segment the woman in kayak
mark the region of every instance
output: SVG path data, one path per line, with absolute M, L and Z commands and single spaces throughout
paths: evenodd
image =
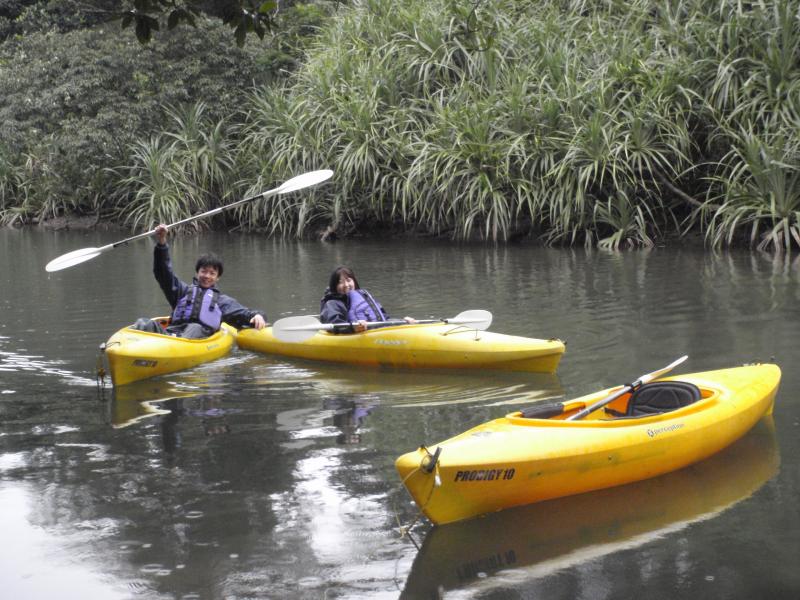
M 341 324 L 348 327 L 337 328 L 334 332 L 342 333 L 353 332 L 361 332 L 367 330 L 367 322 L 380 322 L 389 320 L 389 315 L 376 299 L 366 290 L 361 288 L 352 269 L 345 266 L 340 266 L 335 269 L 330 276 L 329 283 L 320 304 L 320 322 L 325 323 Z M 409 316 L 403 319 L 410 324 L 417 321 Z
M 195 265 L 196 275 L 191 285 L 184 283 L 173 273 L 167 238 L 168 226 L 161 224 L 155 230 L 157 241 L 154 251 L 154 275 L 173 310 L 169 326 L 164 330 L 157 321 L 143 318 L 138 320 L 132 328 L 159 333 L 166 333 L 185 338 L 205 338 L 219 330 L 223 321 L 237 328 L 251 326 L 259 330 L 267 325 L 263 311 L 248 309 L 231 297 L 220 293 L 216 286 L 223 271 L 223 263 L 218 257 L 208 254 L 200 257 Z

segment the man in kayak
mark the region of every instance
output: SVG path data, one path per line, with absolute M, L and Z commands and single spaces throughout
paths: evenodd
M 195 268 L 196 275 L 191 285 L 184 283 L 173 273 L 167 238 L 168 226 L 161 224 L 155 230 L 157 241 L 154 250 L 154 260 L 153 267 L 154 275 L 173 310 L 170 323 L 165 331 L 157 321 L 141 318 L 133 325 L 134 329 L 159 333 L 166 333 L 185 338 L 205 338 L 218 331 L 223 321 L 237 328 L 251 326 L 259 330 L 267 325 L 264 311 L 250 310 L 231 297 L 220 293 L 216 286 L 223 272 L 223 264 L 220 258 L 212 254 L 207 254 L 198 258 Z
M 366 290 L 360 287 L 352 269 L 345 266 L 340 266 L 335 269 L 330 277 L 328 287 L 325 291 L 320 306 L 320 322 L 325 323 L 341 324 L 348 327 L 337 328 L 333 333 L 344 333 L 361 332 L 367 330 L 367 322 L 380 322 L 389 320 L 389 315 L 376 299 Z M 403 317 L 409 324 L 417 321 L 410 317 Z

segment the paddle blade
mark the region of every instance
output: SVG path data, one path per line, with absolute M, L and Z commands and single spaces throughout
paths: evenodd
M 647 383 L 663 375 L 672 370 L 683 362 L 688 359 L 688 355 L 684 355 L 676 360 L 672 363 L 663 368 L 648 374 L 641 377 L 637 383 L 637 385 Z
M 649 382 L 667 373 L 683 362 L 688 359 L 688 355 L 684 355 L 670 364 L 653 372 L 643 375 L 633 383 L 625 386 L 601 400 L 587 407 L 566 419 L 568 421 L 578 420 L 600 408 L 608 404 L 619 397 L 635 389 L 641 385 Z
M 443 319 L 443 321 L 449 324 L 461 324 L 468 325 L 474 329 L 483 331 L 489 328 L 493 319 L 492 312 L 477 309 L 464 311 L 452 318 L 447 319 Z
M 275 338 L 283 342 L 296 343 L 300 343 L 313 337 L 317 331 L 327 329 L 333 329 L 333 324 L 322 324 L 316 317 L 310 316 L 295 316 L 277 320 L 272 326 L 272 333 Z
M 275 194 L 284 194 L 313 186 L 327 180 L 333 175 L 333 170 L 325 169 L 306 173 L 295 177 L 285 182 L 275 190 Z
M 105 248 L 86 248 L 73 251 L 58 257 L 50 261 L 45 268 L 47 272 L 53 272 L 68 268 L 87 261 L 91 260 L 103 252 Z

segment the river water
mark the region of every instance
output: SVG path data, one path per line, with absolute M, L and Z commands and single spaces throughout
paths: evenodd
M 691 246 L 620 253 L 513 246 L 462 245 L 433 241 L 282 242 L 254 235 L 207 234 L 173 240 L 173 257 L 179 275 L 190 279 L 195 256 L 209 248 L 225 256 L 221 288 L 246 305 L 266 309 L 269 319 L 314 313 L 331 269 L 346 262 L 394 316 L 449 317 L 467 309 L 488 309 L 495 315 L 491 331 L 567 341 L 567 349 L 557 375 L 374 370 L 301 361 L 237 350 L 218 362 L 114 391 L 96 383 L 97 346 L 135 317 L 165 314 L 165 302 L 151 274 L 151 243 L 144 239 L 67 270 L 46 274 L 47 261 L 74 249 L 115 242 L 124 234 L 0 230 L 3 269 L 0 275 L 0 587 L 2 597 L 31 599 L 110 598 L 549 598 L 800 598 L 800 440 L 800 387 L 795 369 L 800 359 L 800 261 L 745 251 L 716 254 Z M 702 371 L 757 361 L 776 361 L 784 372 L 773 415 L 734 446 L 697 466 L 647 482 L 508 511 L 435 529 L 418 515 L 392 467 L 397 456 L 538 400 L 571 397 L 629 381 L 685 354 L 691 357 L 676 372 Z

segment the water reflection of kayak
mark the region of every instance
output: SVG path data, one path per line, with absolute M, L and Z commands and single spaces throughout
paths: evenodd
M 711 518 L 752 495 L 777 473 L 780 460 L 772 417 L 764 419 L 744 437 L 720 454 L 679 471 L 628 485 L 540 503 L 491 514 L 485 517 L 431 528 L 412 566 L 401 598 L 431 598 L 441 591 L 462 588 L 480 581 L 491 586 L 493 574 L 511 568 L 522 577 L 534 577 L 618 550 L 637 546 L 701 520 Z
M 161 375 L 177 372 L 220 358 L 230 352 L 236 337 L 236 330 L 224 323 L 221 329 L 208 338 L 198 339 L 190 339 L 136 330 L 129 327 L 124 327 L 113 334 L 103 346 L 109 372 L 114 385 L 119 386 Z M 165 324 L 169 321 L 165 318 L 160 318 Z
M 540 400 L 562 398 L 564 391 L 557 375 L 541 373 L 508 373 L 496 378 L 489 378 L 477 371 L 462 370 L 440 371 L 416 371 L 411 378 L 408 371 L 389 369 L 364 369 L 347 365 L 320 364 L 315 367 L 308 378 L 321 393 L 336 395 L 367 395 L 379 397 L 383 403 L 414 408 L 425 406 L 460 404 L 479 404 L 483 406 L 513 404 L 518 406 Z
M 149 417 L 167 414 L 171 411 L 159 407 L 159 403 L 172 399 L 190 397 L 199 394 L 198 389 L 188 389 L 170 381 L 150 380 L 113 388 L 110 406 L 109 419 L 113 428 L 122 428 Z

